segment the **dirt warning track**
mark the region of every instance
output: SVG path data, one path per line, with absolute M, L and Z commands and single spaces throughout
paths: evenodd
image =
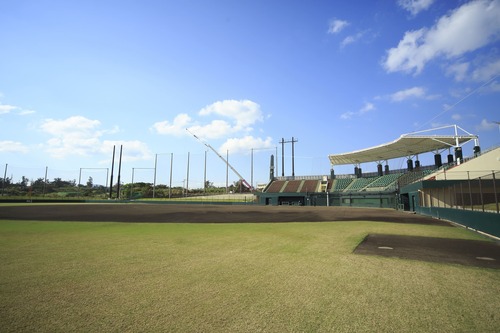
M 82 221 L 123 222 L 180 223 L 251 223 L 274 222 L 322 222 L 345 221 L 375 221 L 401 223 L 411 223 L 431 225 L 450 225 L 449 223 L 431 218 L 389 209 L 380 209 L 341 207 L 281 206 L 237 205 L 161 204 L 140 204 L 136 203 L 124 204 L 113 204 L 60 204 L 42 205 L 0 206 L 0 219 L 52 221 Z

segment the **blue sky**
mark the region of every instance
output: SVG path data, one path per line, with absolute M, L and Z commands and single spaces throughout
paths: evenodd
M 329 154 L 342 153 L 390 142 L 405 133 L 456 124 L 478 136 L 483 149 L 500 144 L 499 127 L 492 121 L 500 121 L 500 0 L 461 1 L 408 0 L 354 1 L 173 1 L 133 0 L 76 1 L 20 0 L 0 2 L 0 155 L 1 171 L 7 163 L 7 175 L 17 181 L 23 176 L 42 179 L 48 166 L 48 178 L 78 179 L 83 168 L 83 183 L 91 175 L 97 183 L 105 183 L 104 168 L 110 168 L 113 146 L 123 146 L 122 181 L 130 182 L 133 169 L 135 181 L 153 182 L 153 167 L 157 156 L 157 183 L 169 184 L 170 159 L 173 155 L 173 186 L 180 186 L 189 178 L 189 188 L 203 186 L 205 147 L 184 129 L 189 129 L 225 156 L 229 151 L 229 162 L 250 182 L 267 183 L 270 155 L 278 151 L 279 171 L 281 176 L 281 139 L 298 138 L 295 148 L 295 176 L 329 174 Z M 211 150 L 207 155 L 207 180 L 225 185 L 226 166 Z M 285 175 L 291 175 L 291 144 L 285 145 Z M 353 165 L 337 168 L 335 173 L 352 173 Z M 364 171 L 376 171 L 376 164 L 362 165 Z M 391 168 L 403 167 L 403 161 L 391 161 Z M 471 146 L 464 149 L 466 156 L 472 153 Z M 239 178 L 230 172 L 229 182 Z M 189 177 L 187 165 L 188 152 L 190 159 Z

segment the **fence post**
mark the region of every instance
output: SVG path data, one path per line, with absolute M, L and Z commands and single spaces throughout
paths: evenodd
M 454 198 L 452 194 L 452 187 L 450 187 L 452 186 L 448 187 L 449 201 L 449 207 L 452 208 L 454 207 Z
M 458 203 L 456 191 L 456 184 L 454 184 L 453 187 L 453 191 L 454 205 L 455 209 L 458 209 Z M 451 188 L 450 189 L 451 191 Z
M 443 206 L 445 209 L 447 204 L 446 197 L 446 188 L 442 188 L 443 192 Z
M 463 182 L 460 182 L 460 187 L 461 197 L 462 209 L 465 209 L 464 192 L 463 191 Z
M 493 184 L 494 194 L 496 205 L 496 212 L 499 213 L 499 207 L 498 196 L 496 186 L 495 172 L 493 171 L 492 170 L 492 174 Z
M 471 210 L 474 211 L 474 208 L 472 195 L 470 179 L 469 175 L 469 171 L 467 171 L 468 180 L 469 194 L 470 198 Z
M 432 188 L 429 188 L 429 206 L 431 209 L 434 205 L 434 203 L 433 200 L 434 202 L 433 190 Z
M 479 188 L 481 203 L 483 213 L 484 211 L 484 204 L 482 188 L 481 177 L 478 177 L 479 183 Z

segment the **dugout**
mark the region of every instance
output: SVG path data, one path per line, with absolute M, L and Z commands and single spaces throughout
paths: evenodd
M 257 200 L 258 204 L 265 205 L 274 205 L 272 206 L 281 205 L 302 206 L 309 205 L 310 201 L 309 195 L 305 195 L 301 193 L 259 193 L 257 196 Z

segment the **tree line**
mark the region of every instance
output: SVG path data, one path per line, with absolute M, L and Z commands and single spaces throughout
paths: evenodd
M 114 184 L 112 189 L 106 186 L 94 184 L 92 177 L 89 177 L 85 184 L 77 184 L 75 180 L 64 180 L 55 177 L 52 181 L 41 178 L 31 181 L 27 177 L 23 176 L 19 182 L 13 182 L 11 178 L 7 177 L 2 180 L 2 185 L 0 195 L 4 197 L 41 197 L 58 199 L 67 198 L 105 199 L 109 198 L 111 192 L 112 198 L 128 199 L 149 198 L 177 198 L 190 196 L 232 193 L 249 192 L 249 190 L 243 185 L 241 181 L 237 181 L 227 187 L 216 187 L 211 181 L 206 181 L 203 188 L 187 189 L 180 186 L 171 188 L 167 185 L 155 184 L 143 182 L 120 184 Z M 119 195 L 116 194 L 119 189 Z

